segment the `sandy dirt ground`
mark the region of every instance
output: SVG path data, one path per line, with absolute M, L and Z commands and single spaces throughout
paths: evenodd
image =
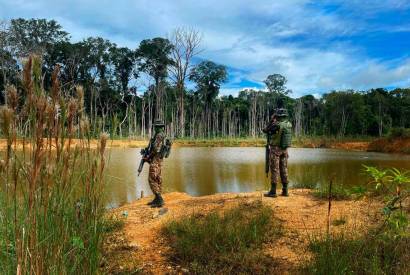
M 174 141 L 173 146 L 182 147 L 224 147 L 228 146 L 232 147 L 260 147 L 265 145 L 265 140 L 259 139 L 261 140 L 239 140 L 234 142 L 229 140 L 178 140 Z M 370 142 L 362 141 L 348 141 L 344 142 L 330 142 L 326 143 L 310 142 L 306 142 L 303 144 L 295 145 L 296 148 L 300 147 L 309 148 L 328 148 L 349 150 L 364 151 L 368 150 Z M 123 139 L 121 140 L 111 140 L 107 143 L 107 147 L 112 148 L 139 148 L 146 147 L 148 143 L 148 140 Z M 0 150 L 4 150 L 7 146 L 7 141 L 4 139 L 0 139 Z M 98 144 L 98 140 L 93 138 L 90 142 L 91 148 L 96 148 Z M 82 141 L 78 139 L 73 139 L 72 143 L 74 147 Z M 23 144 L 23 140 L 17 140 L 17 148 L 22 148 Z M 46 138 L 43 143 L 47 144 Z
M 290 190 L 290 197 L 264 198 L 261 192 L 245 193 L 228 193 L 199 197 L 192 197 L 184 193 L 169 193 L 164 195 L 166 205 L 160 210 L 151 208 L 145 204 L 152 198 L 144 198 L 116 209 L 112 210 L 112 214 L 125 217 L 125 225 L 122 231 L 117 233 L 107 242 L 106 247 L 109 256 L 105 263 L 105 269 L 111 273 L 119 273 L 123 270 L 137 270 L 147 274 L 180 274 L 189 273 L 189 270 L 174 264 L 170 260 L 170 248 L 166 241 L 161 235 L 161 229 L 168 221 L 196 213 L 208 213 L 215 210 L 220 211 L 228 209 L 241 203 L 250 204 L 260 199 L 264 204 L 272 207 L 274 214 L 283 224 L 283 236 L 274 243 L 268 243 L 264 245 L 264 252 L 281 265 L 280 270 L 284 273 L 294 273 L 298 265 L 309 258 L 307 246 L 309 237 L 325 234 L 327 227 L 327 213 L 328 205 L 326 201 L 316 199 L 311 195 L 309 190 L 299 190 Z M 330 227 L 333 233 L 348 229 L 361 231 L 377 221 L 380 215 L 379 206 L 368 200 L 363 200 L 356 201 L 334 201 L 331 212 L 331 220 L 345 220 L 346 224 Z

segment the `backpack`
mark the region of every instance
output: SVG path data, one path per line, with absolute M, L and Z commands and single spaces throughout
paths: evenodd
M 170 139 L 166 138 L 165 138 L 162 145 L 161 149 L 160 153 L 161 151 L 161 158 L 168 158 L 170 154 L 171 150 L 172 142 Z

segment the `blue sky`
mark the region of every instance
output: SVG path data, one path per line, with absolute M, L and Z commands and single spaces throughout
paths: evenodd
M 263 88 L 263 81 L 268 74 L 279 73 L 287 77 L 289 89 L 293 90 L 294 97 L 310 93 L 318 95 L 332 89 L 366 89 L 374 87 L 410 87 L 410 0 L 324 0 L 320 1 L 300 0 L 190 0 L 115 0 L 84 0 L 60 1 L 42 0 L 34 1 L 12 0 L 0 0 L 0 19 L 7 19 L 19 17 L 56 19 L 71 34 L 74 41 L 90 36 L 103 36 L 122 46 L 136 48 L 141 40 L 158 36 L 166 36 L 178 27 L 192 27 L 200 31 L 203 36 L 201 59 L 208 59 L 227 66 L 229 70 L 229 80 L 221 89 L 221 94 L 236 94 L 242 88 Z

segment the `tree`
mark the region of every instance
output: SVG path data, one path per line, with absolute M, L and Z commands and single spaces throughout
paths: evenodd
M 281 107 L 280 105 L 283 105 L 283 100 L 287 95 L 291 93 L 291 90 L 286 89 L 286 87 L 287 79 L 283 76 L 279 74 L 272 74 L 267 77 L 264 82 L 267 87 L 268 90 L 271 95 L 273 102 L 274 108 Z
M 119 48 L 114 46 L 110 48 L 110 57 L 112 64 L 114 67 L 115 84 L 124 93 L 127 91 L 129 82 L 132 76 L 133 76 L 134 68 L 136 60 L 135 52 L 127 48 L 123 47 Z M 138 77 L 138 73 L 134 73 L 134 77 Z
M 264 82 L 266 85 L 269 91 L 269 92 L 279 94 L 287 94 L 286 86 L 287 80 L 285 77 L 279 74 L 272 74 L 274 75 L 269 75 Z
M 61 26 L 56 21 L 52 20 L 49 21 L 45 19 L 30 19 L 28 20 L 20 18 L 18 19 L 12 19 L 10 25 L 10 39 L 16 52 L 19 57 L 26 57 L 32 53 L 43 55 L 48 48 L 51 47 L 58 42 L 64 41 L 68 41 L 69 37 L 67 32 L 63 31 Z
M 155 83 L 156 105 L 155 114 L 156 118 L 163 118 L 162 105 L 162 90 L 160 87 L 161 82 L 163 81 L 168 74 L 168 66 L 173 64 L 173 61 L 170 56 L 173 46 L 168 39 L 157 37 L 157 38 L 142 40 L 137 51 L 138 65 L 140 70 L 148 74 L 154 79 Z
M 210 108 L 212 103 L 219 93 L 220 85 L 227 80 L 227 74 L 226 67 L 222 65 L 219 65 L 211 61 L 203 61 L 194 67 L 189 77 L 190 80 L 195 82 L 205 108 L 206 133 L 210 136 Z
M 51 76 L 55 66 L 59 64 L 60 70 L 60 81 L 64 88 L 71 90 L 76 85 L 81 84 L 85 87 L 87 86 L 87 82 L 90 77 L 88 73 L 89 67 L 87 67 L 87 57 L 89 52 L 89 48 L 85 46 L 83 42 L 73 43 L 75 44 L 66 41 L 62 41 L 52 45 L 54 46 L 44 54 L 43 63 L 43 68 L 46 77 L 45 82 L 46 87 L 51 86 Z
M 193 29 L 183 28 L 176 28 L 171 37 L 171 41 L 174 46 L 172 50 L 173 66 L 170 67 L 172 77 L 176 87 L 178 95 L 178 101 L 179 133 L 182 138 L 185 134 L 185 114 L 184 105 L 185 85 L 185 81 L 189 73 L 192 58 L 196 55 L 200 53 L 200 48 L 199 48 L 202 38 L 198 31 Z
M 9 83 L 16 83 L 19 78 L 19 70 L 17 62 L 14 58 L 10 46 L 9 24 L 5 21 L 0 21 L 0 92 L 5 91 L 5 86 Z M 1 92 L 0 97 L 4 96 Z M 0 102 L 3 102 L 3 99 L 0 99 Z

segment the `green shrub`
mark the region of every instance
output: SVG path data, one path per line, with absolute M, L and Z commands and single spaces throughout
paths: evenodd
M 194 273 L 208 274 L 223 273 L 248 273 L 252 272 L 257 273 L 265 273 L 275 269 L 275 263 L 270 259 L 264 255 L 261 249 L 263 243 L 269 240 L 277 238 L 280 234 L 281 228 L 280 223 L 273 217 L 273 213 L 271 208 L 264 206 L 260 203 L 249 205 L 241 205 L 231 210 L 221 213 L 214 212 L 207 215 L 193 215 L 177 221 L 173 221 L 166 225 L 163 232 L 171 245 L 172 249 L 171 259 L 188 268 Z
M 392 138 L 410 138 L 410 128 L 398 127 L 394 127 L 396 128 L 391 128 L 390 132 L 389 133 L 389 137 Z

